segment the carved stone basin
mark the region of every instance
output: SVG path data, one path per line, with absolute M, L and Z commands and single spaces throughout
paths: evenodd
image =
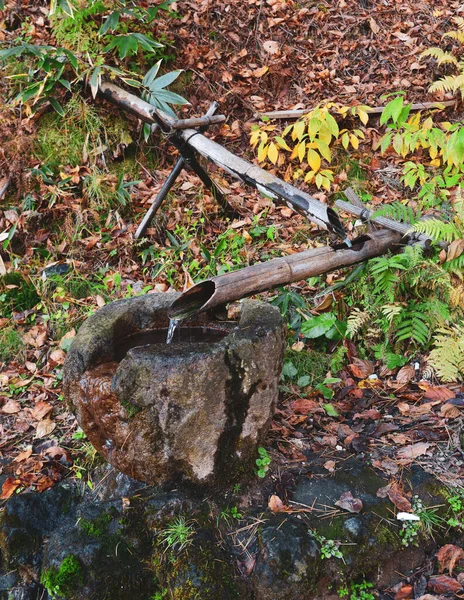
M 283 349 L 284 331 L 279 311 L 266 303 L 254 301 L 244 302 L 237 322 L 221 322 L 206 313 L 181 328 L 170 345 L 164 344 L 168 323 L 167 310 L 178 294 L 149 294 L 144 296 L 118 301 L 103 307 L 83 324 L 70 349 L 64 368 L 65 395 L 75 411 L 79 423 L 90 441 L 109 463 L 128 475 L 151 484 L 187 480 L 203 485 L 227 483 L 241 474 L 253 470 L 258 446 L 268 431 L 277 401 Z

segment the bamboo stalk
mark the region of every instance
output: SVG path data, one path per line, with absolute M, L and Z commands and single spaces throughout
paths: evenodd
M 335 211 L 315 198 L 285 182 L 257 166 L 233 154 L 212 140 L 207 138 L 194 129 L 184 129 L 175 132 L 176 139 L 185 144 L 227 172 L 233 177 L 253 187 L 269 198 L 285 203 L 322 228 L 331 230 L 344 239 L 347 239 L 345 230 Z M 176 120 L 141 99 L 111 83 L 103 82 L 100 86 L 100 91 L 107 99 L 146 122 L 152 124 L 156 122 L 165 133 L 170 133 Z
M 203 281 L 188 290 L 174 301 L 168 312 L 169 318 L 180 320 L 209 309 L 226 304 L 235 300 L 283 285 L 309 278 L 336 269 L 352 265 L 383 254 L 401 243 L 401 234 L 394 232 L 383 230 L 359 238 L 353 242 L 352 248 L 347 248 L 345 244 L 333 247 L 329 246 L 313 249 L 250 266 Z
M 301 109 L 277 111 L 273 111 L 262 113 L 256 113 L 254 116 L 259 119 L 263 116 L 272 119 L 296 119 L 306 114 L 312 110 L 310 107 L 305 109 Z M 430 109 L 435 109 L 453 106 L 456 104 L 457 100 L 449 100 L 451 101 L 415 103 L 411 105 L 411 111 Z M 378 107 L 370 108 L 365 111 L 369 114 L 381 114 L 385 108 L 383 105 Z

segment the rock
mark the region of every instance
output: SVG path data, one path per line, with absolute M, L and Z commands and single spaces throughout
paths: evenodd
M 256 597 L 264 600 L 268 598 L 275 600 L 290 600 L 308 598 L 311 591 L 317 583 L 319 577 L 321 564 L 319 557 L 320 553 L 317 544 L 304 523 L 296 518 L 288 515 L 277 515 L 268 523 L 262 526 L 258 537 L 259 541 L 258 545 L 259 549 L 251 583 L 255 591 Z
M 135 479 L 156 484 L 186 480 L 198 485 L 220 485 L 253 470 L 258 446 L 268 431 L 277 400 L 283 348 L 283 328 L 280 313 L 271 305 L 252 301 L 244 302 L 239 322 L 215 342 L 184 342 L 168 345 L 162 343 L 136 346 L 122 352 L 128 340 L 137 333 L 167 327 L 167 310 L 176 294 L 151 294 L 113 303 L 101 309 L 82 326 L 72 345 L 64 367 L 64 393 L 74 407 L 78 421 L 93 445 L 116 468 Z M 196 325 L 211 323 L 211 315 L 202 315 Z

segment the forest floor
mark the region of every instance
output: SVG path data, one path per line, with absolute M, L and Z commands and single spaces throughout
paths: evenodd
M 134 242 L 135 229 L 175 163 L 176 151 L 158 136 L 143 144 L 140 123 L 98 98 L 94 102 L 86 88 L 63 99 L 67 109 L 63 118 L 48 110 L 27 113 L 7 106 L 11 82 L 3 78 L 0 142 L 0 184 L 10 185 L 0 202 L 0 273 L 3 282 L 0 291 L 0 412 L 2 501 L 26 490 L 44 491 L 69 476 L 92 482 L 92 469 L 98 460 L 62 396 L 62 367 L 70 344 L 84 318 L 110 301 L 152 291 L 181 290 L 210 275 L 327 242 L 328 237 L 286 206 L 282 208 L 217 172 L 213 173 L 240 217 L 228 220 L 194 174 L 184 171 L 144 241 Z M 373 2 L 369 0 L 308 3 L 275 0 L 239 2 L 207 0 L 172 3 L 174 15 L 157 18 L 152 36 L 165 42 L 169 69 L 184 69 L 181 91 L 191 104 L 182 108 L 182 116 L 202 115 L 215 99 L 228 122 L 207 134 L 240 156 L 253 160 L 248 136 L 259 112 L 314 107 L 324 99 L 344 104 L 386 105 L 385 94 L 404 89 L 409 102 L 450 99 L 442 95 L 430 95 L 427 88 L 438 76 L 437 64 L 418 60 L 423 49 L 440 44 L 443 33 L 450 29 L 452 16 L 463 14 L 460 2 Z M 392 494 L 392 510 L 411 502 L 414 492 L 407 484 L 409 470 L 417 463 L 451 489 L 464 490 L 463 383 L 442 383 L 427 366 L 427 349 L 403 345 L 404 366 L 390 369 L 357 341 L 309 340 L 300 333 L 301 321 L 329 312 L 340 318 L 350 310 L 349 286 L 312 300 L 315 293 L 347 276 L 344 270 L 261 296 L 279 305 L 289 324 L 289 345 L 286 354 L 280 402 L 266 446 L 275 472 L 281 467 L 297 468 L 316 452 L 330 475 L 355 455 L 395 483 L 397 495 Z M 349 157 L 338 156 L 335 179 L 330 191 L 300 184 L 322 201 L 332 203 L 350 185 L 373 205 L 408 199 L 414 208 L 418 197 L 399 182 L 403 160 L 394 153 L 373 152 L 381 135 L 378 117 L 373 116 L 363 128 L 365 139 Z M 8 2 L 0 17 L 0 41 L 7 46 L 19 39 L 34 44 L 54 42 L 46 2 Z M 93 157 L 85 149 L 89 121 L 106 134 Z M 399 578 L 399 587 L 391 592 L 391 598 L 415 598 L 410 582 Z M 291 481 L 278 484 L 273 494 L 285 503 L 291 495 Z M 458 122 L 462 108 L 457 104 L 443 112 L 447 120 Z M 129 184 L 130 197 L 115 194 L 120 174 Z M 353 232 L 354 219 L 346 218 L 346 228 Z M 428 575 L 439 567 L 433 562 Z

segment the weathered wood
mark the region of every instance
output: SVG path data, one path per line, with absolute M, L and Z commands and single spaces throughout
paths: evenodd
M 215 115 L 210 117 L 206 116 L 201 117 L 185 119 L 178 119 L 172 126 L 173 129 L 178 130 L 192 128 L 203 127 L 207 127 L 214 124 L 218 124 L 223 122 L 227 119 L 224 115 Z
M 183 319 L 202 311 L 226 304 L 235 300 L 283 285 L 320 275 L 329 271 L 352 265 L 383 254 L 401 244 L 402 234 L 383 230 L 355 239 L 351 249 L 343 244 L 333 247 L 329 246 L 308 250 L 284 257 L 278 258 L 208 279 L 194 286 L 177 298 L 170 308 L 168 313 L 171 318 Z
M 303 109 L 289 110 L 277 111 L 273 111 L 262 113 L 255 113 L 255 118 L 259 119 L 263 116 L 272 119 L 296 119 L 306 114 L 312 110 L 312 108 L 307 108 Z M 449 100 L 451 101 L 415 103 L 411 105 L 411 111 L 430 109 L 433 109 L 454 106 L 458 100 Z M 366 109 L 367 114 L 381 114 L 386 107 L 382 106 Z
M 335 211 L 315 198 L 285 182 L 257 166 L 233 154 L 212 140 L 207 138 L 193 128 L 174 132 L 178 140 L 214 163 L 234 177 L 253 187 L 269 198 L 285 203 L 322 228 L 331 230 L 346 240 L 346 233 Z M 103 82 L 100 87 L 101 93 L 109 100 L 146 122 L 151 124 L 157 122 L 165 133 L 171 131 L 175 119 L 159 111 L 141 99 L 111 83 Z

